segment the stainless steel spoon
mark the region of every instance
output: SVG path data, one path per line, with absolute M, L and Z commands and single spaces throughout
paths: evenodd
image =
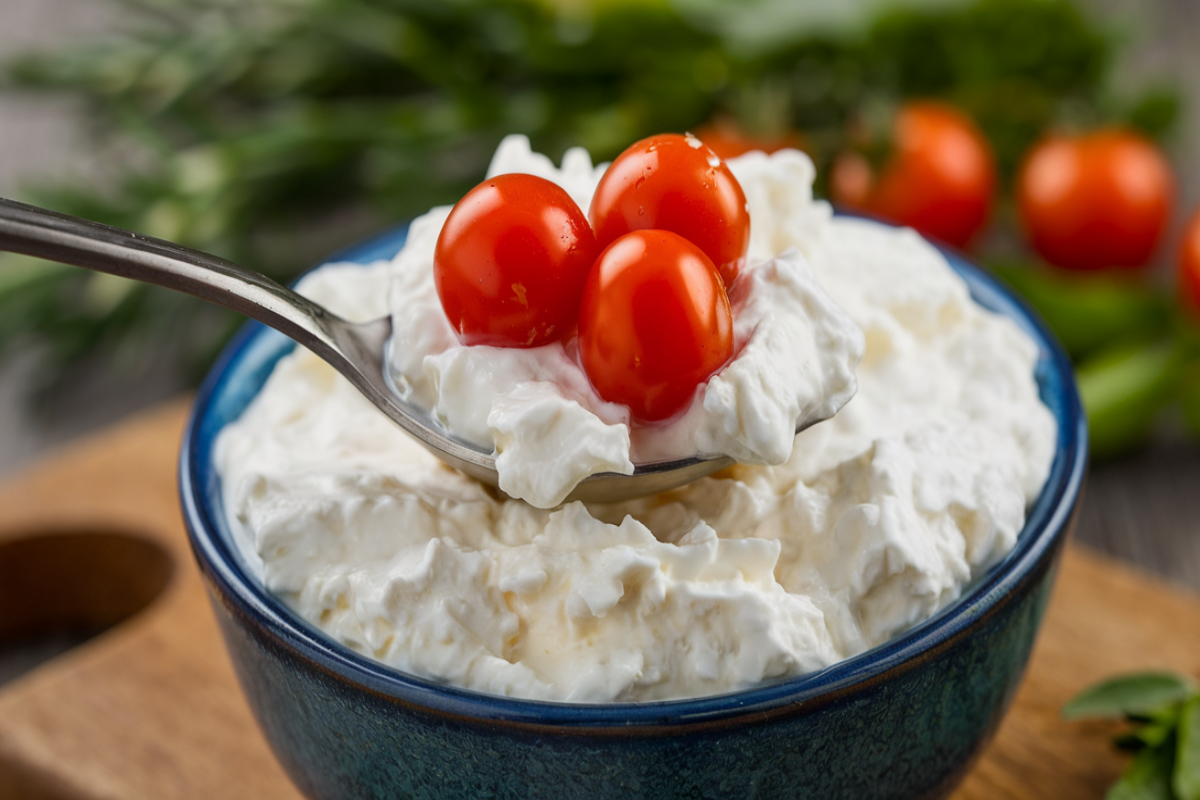
M 348 322 L 269 278 L 212 255 L 164 241 L 63 214 L 0 198 L 0 250 L 15 252 L 163 286 L 221 305 L 275 328 L 332 365 L 385 414 L 444 462 L 487 484 L 499 488 L 494 453 L 454 436 L 424 409 L 403 400 L 393 390 L 387 376 L 385 351 L 392 329 L 390 316 L 362 324 Z M 652 494 L 684 485 L 735 463 L 727 455 L 698 455 L 682 459 L 638 464 L 633 474 L 601 473 L 585 478 L 566 499 L 590 502 L 613 502 Z

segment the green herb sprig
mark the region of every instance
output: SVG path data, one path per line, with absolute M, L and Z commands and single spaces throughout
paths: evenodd
M 1132 729 L 1115 737 L 1116 746 L 1134 753 L 1133 760 L 1120 779 L 1107 791 L 1106 800 L 1200 800 L 1200 692 L 1188 678 L 1165 672 L 1145 672 L 1113 678 L 1084 691 L 1066 704 L 1062 712 L 1065 719 L 1074 720 L 1092 718 L 1128 720 L 1135 725 Z

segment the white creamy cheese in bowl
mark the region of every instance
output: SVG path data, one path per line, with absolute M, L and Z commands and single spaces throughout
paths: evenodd
M 467 437 L 495 441 L 519 490 L 549 505 L 564 483 L 599 467 L 617 471 L 649 455 L 714 449 L 748 462 L 664 495 L 620 504 L 542 508 L 498 495 L 441 464 L 375 410 L 327 366 L 301 348 L 283 358 L 244 413 L 221 432 L 213 451 L 226 513 L 244 559 L 269 592 L 342 645 L 405 673 L 485 693 L 568 703 L 638 702 L 720 694 L 821 669 L 869 650 L 945 608 L 1012 548 L 1050 469 L 1060 436 L 1033 378 L 1038 348 L 1013 320 L 981 308 L 940 253 L 914 233 L 836 216 L 811 196 L 812 162 L 789 150 L 770 157 L 755 153 L 729 162 L 748 199 L 752 220 L 749 265 L 732 289 L 739 354 L 671 425 L 630 431 L 621 409 L 597 399 L 563 344 L 522 351 L 458 346 L 428 286 L 424 257 L 445 212 L 436 209 L 413 225 L 408 244 L 394 260 L 370 265 L 329 265 L 309 275 L 297 289 L 352 320 L 392 314 L 397 328 L 391 362 L 408 389 Z M 600 173 L 576 150 L 559 169 L 511 139 L 497 156 L 498 169 L 521 169 L 558 180 L 584 208 Z M 836 410 L 836 416 L 797 435 L 790 453 L 777 442 L 798 415 Z M 772 395 L 768 376 L 782 373 L 793 389 Z M 805 309 L 806 319 L 781 318 L 780 305 Z

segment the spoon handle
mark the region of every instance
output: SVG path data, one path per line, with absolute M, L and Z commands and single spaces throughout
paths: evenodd
M 346 325 L 339 317 L 265 276 L 215 256 L 172 243 L 0 197 L 0 250 L 10 251 L 158 285 L 219 304 L 272 327 L 320 354 L 340 350 L 333 337 L 333 329 Z

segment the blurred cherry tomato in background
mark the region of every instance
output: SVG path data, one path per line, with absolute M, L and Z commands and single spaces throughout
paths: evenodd
M 864 155 L 845 151 L 834 160 L 830 175 L 830 192 L 833 200 L 849 209 L 873 214 L 965 249 L 986 224 L 990 216 L 997 180 L 994 154 L 984 135 L 968 116 L 945 104 L 920 100 L 902 106 L 893 121 L 891 151 L 877 175 Z
M 1109 129 L 1078 136 L 1052 136 L 1035 145 L 1026 157 L 1018 175 L 1016 193 L 1022 224 L 1034 249 L 1049 263 L 1074 270 L 1095 270 L 1110 267 L 1136 268 L 1148 264 L 1161 240 L 1171 216 L 1174 184 L 1168 163 L 1159 149 L 1146 138 L 1127 130 Z
M 434 279 L 445 314 L 465 344 L 525 347 L 539 346 L 559 338 L 574 327 L 585 280 L 599 250 L 591 228 L 581 209 L 559 185 L 529 174 L 507 174 L 488 179 L 471 190 L 454 206 L 440 234 L 434 256 Z
M 785 148 L 804 150 L 804 142 L 798 134 L 790 131 L 778 136 L 768 137 L 751 136 L 743 131 L 736 121 L 727 117 L 719 117 L 701 126 L 694 131 L 695 135 L 717 155 L 722 159 L 730 159 L 752 151 L 761 151 L 769 154 Z
M 1179 284 L 1184 303 L 1189 306 L 1194 313 L 1200 314 L 1200 209 L 1193 214 L 1185 229 L 1179 252 Z
M 603 248 L 624 234 L 637 230 L 655 229 L 671 231 L 693 243 L 714 263 L 727 287 L 731 285 L 742 268 L 748 251 L 750 222 L 744 193 L 728 167 L 695 136 L 662 133 L 636 142 L 619 155 L 604 174 L 595 192 L 589 214 L 598 245 Z
M 651 421 L 666 419 L 687 406 L 697 387 L 733 356 L 732 318 L 728 297 L 718 271 L 707 256 L 691 242 L 669 231 L 648 230 L 629 233 L 609 245 L 597 260 L 588 277 L 579 316 L 579 354 L 585 370 L 597 392 L 608 401 L 627 405 L 636 419 Z

